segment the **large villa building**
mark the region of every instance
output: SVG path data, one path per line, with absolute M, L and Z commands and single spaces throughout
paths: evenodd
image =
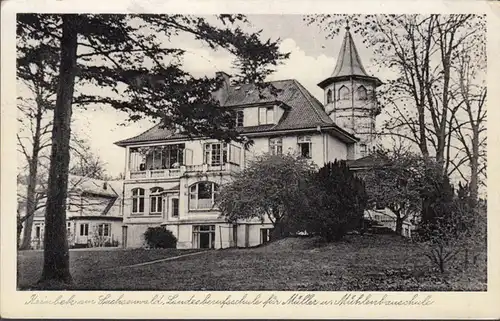
M 279 90 L 277 95 L 262 93 L 253 85 L 231 86 L 229 75 L 219 71 L 218 76 L 224 79 L 225 85 L 216 93 L 222 107 L 237 110 L 236 122 L 243 135 L 253 140 L 254 144 L 247 150 L 237 143 L 226 144 L 212 139 L 190 139 L 174 130 L 165 129 L 159 124 L 139 135 L 115 143 L 126 149 L 125 179 L 123 185 L 123 221 L 120 241 L 124 247 L 139 247 L 144 245 L 144 233 L 148 227 L 163 226 L 172 232 L 178 239 L 177 248 L 217 248 L 254 246 L 267 241 L 272 224 L 259 221 L 244 221 L 233 224 L 226 222 L 214 206 L 214 200 L 219 187 L 230 179 L 233 173 L 243 170 L 247 161 L 259 154 L 295 152 L 321 166 L 325 163 L 336 159 L 351 160 L 362 159 L 368 155 L 375 143 L 375 120 L 380 111 L 376 101 L 375 90 L 382 83 L 378 78 L 368 75 L 363 66 L 349 30 L 347 28 L 333 74 L 317 84 L 324 90 L 324 103 L 320 102 L 296 80 L 281 80 L 270 83 Z

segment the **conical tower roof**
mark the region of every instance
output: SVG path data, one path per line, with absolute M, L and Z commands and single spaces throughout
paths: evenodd
M 382 84 L 378 78 L 368 75 L 362 64 L 361 60 L 352 36 L 350 32 L 350 28 L 346 26 L 346 32 L 339 53 L 336 66 L 331 76 L 317 85 L 323 88 L 327 86 L 332 82 L 341 78 L 348 78 L 352 77 L 373 80 L 378 84 L 376 85 Z
M 334 77 L 356 75 L 370 77 L 366 72 L 363 66 L 356 47 L 354 41 L 350 32 L 349 27 L 346 27 L 346 31 L 337 61 L 336 67 L 331 76 Z

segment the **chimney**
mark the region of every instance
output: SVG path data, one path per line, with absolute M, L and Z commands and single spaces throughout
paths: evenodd
M 104 182 L 103 185 L 103 189 L 106 190 L 107 190 L 107 182 Z
M 215 97 L 219 102 L 222 106 L 223 105 L 227 98 L 230 85 L 230 75 L 224 72 L 220 71 L 216 72 L 216 79 L 220 80 L 223 82 L 221 87 L 214 93 Z

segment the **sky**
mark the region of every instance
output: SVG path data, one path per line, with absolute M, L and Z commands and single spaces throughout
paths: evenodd
M 249 31 L 255 31 L 262 30 L 262 39 L 281 40 L 280 51 L 291 53 L 290 58 L 284 61 L 267 80 L 296 79 L 321 101 L 323 101 L 322 90 L 316 84 L 329 76 L 333 72 L 344 34 L 343 32 L 333 39 L 326 39 L 326 34 L 316 25 L 308 26 L 301 15 L 251 15 L 247 16 L 252 26 L 243 26 Z M 99 155 L 106 164 L 107 174 L 115 176 L 123 172 L 125 164 L 125 149 L 114 145 L 114 142 L 137 135 L 153 126 L 152 122 L 145 120 L 125 126 L 120 126 L 127 118 L 126 114 L 117 111 L 109 107 L 98 107 L 85 110 L 74 110 L 73 118 L 74 122 L 73 129 L 79 136 L 87 139 L 93 152 Z M 184 69 L 196 76 L 213 76 L 216 71 L 223 71 L 231 73 L 231 64 L 233 57 L 223 50 L 213 51 L 201 42 L 194 40 L 190 35 L 182 34 L 172 40 L 169 45 L 173 47 L 177 44 L 187 52 L 184 57 Z M 370 62 L 372 58 L 370 50 L 365 47 L 357 34 L 353 34 L 361 59 L 368 73 L 383 79 L 382 75 L 373 73 Z

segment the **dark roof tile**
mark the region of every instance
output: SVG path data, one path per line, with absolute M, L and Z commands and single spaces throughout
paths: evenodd
M 269 103 L 280 102 L 289 107 L 285 112 L 277 124 L 243 127 L 242 133 L 254 133 L 266 131 L 280 131 L 285 130 L 315 128 L 318 126 L 328 126 L 337 127 L 331 119 L 325 112 L 321 103 L 312 95 L 296 80 L 291 79 L 269 82 L 268 84 L 274 86 L 278 91 L 276 95 L 271 94 L 269 87 L 260 91 L 255 85 L 250 84 L 246 84 L 239 86 L 230 86 L 228 96 L 222 107 L 243 107 L 247 105 L 264 104 Z M 174 130 L 165 128 L 159 124 L 150 129 L 134 137 L 116 142 L 117 145 L 122 146 L 135 143 L 171 139 L 177 139 L 186 138 L 187 136 L 175 132 Z

